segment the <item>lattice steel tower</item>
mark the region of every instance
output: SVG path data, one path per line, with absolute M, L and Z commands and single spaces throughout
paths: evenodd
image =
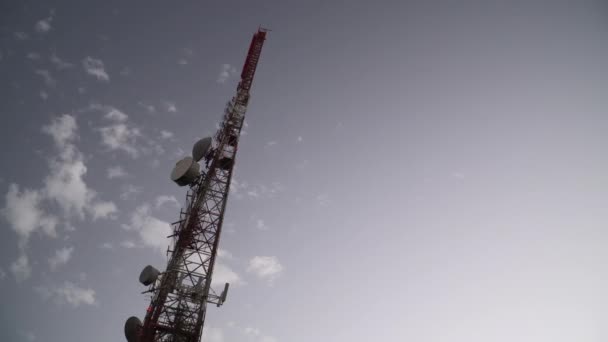
M 235 159 L 253 80 L 267 31 L 260 28 L 253 36 L 242 71 L 236 94 L 226 106 L 222 123 L 213 138 L 205 138 L 196 143 L 193 149 L 193 158 L 187 157 L 178 162 L 171 176 L 176 183 L 189 186 L 185 208 L 180 211 L 180 220 L 172 224 L 171 245 L 168 250 L 169 259 L 166 270 L 162 273 L 150 266 L 145 267 L 140 276 L 140 283 L 150 287 L 143 293 L 150 293 L 152 298 L 143 323 L 136 317 L 129 318 L 125 325 L 125 334 L 129 342 L 195 342 L 201 339 L 208 303 L 220 306 L 225 301 L 228 288 L 228 283 L 218 296 L 211 288 L 212 278 Z M 201 173 L 198 161 L 204 159 L 206 167 Z

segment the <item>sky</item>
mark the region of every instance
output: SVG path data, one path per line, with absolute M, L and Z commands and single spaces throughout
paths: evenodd
M 256 73 L 231 189 L 213 284 L 232 283 L 226 304 L 220 308 L 209 307 L 203 342 L 395 341 L 439 342 L 524 341 L 545 342 L 607 341 L 608 233 L 608 153 L 608 6 L 601 1 L 530 0 L 526 1 L 178 1 L 8 1 L 0 2 L 0 136 L 2 140 L 0 190 L 0 340 L 13 342 L 124 341 L 123 324 L 129 316 L 143 317 L 149 301 L 137 279 L 144 265 L 165 268 L 169 230 L 185 200 L 185 190 L 169 181 L 174 162 L 189 154 L 195 140 L 214 133 L 226 102 L 233 96 L 251 37 L 260 25 L 271 29 Z

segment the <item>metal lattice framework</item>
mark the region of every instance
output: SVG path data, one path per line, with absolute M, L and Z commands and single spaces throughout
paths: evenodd
M 137 339 L 141 342 L 195 342 L 201 339 L 208 303 L 222 305 L 223 299 L 211 290 L 212 276 L 218 249 L 223 221 L 241 130 L 243 125 L 253 79 L 267 31 L 261 29 L 254 34 L 242 72 L 236 95 L 226 106 L 222 123 L 213 140 L 214 145 L 207 157 L 208 169 L 191 185 L 187 195 L 186 207 L 181 211 L 179 220 L 173 224 L 172 245 L 168 251 L 170 255 L 167 268 L 146 292 L 152 294 L 152 299 Z

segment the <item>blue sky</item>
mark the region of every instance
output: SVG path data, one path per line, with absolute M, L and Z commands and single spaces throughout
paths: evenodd
M 232 97 L 251 36 L 260 25 L 271 28 L 255 79 L 230 194 L 215 283 L 231 282 L 230 298 L 222 308 L 210 307 L 203 341 L 295 342 L 312 340 L 331 341 L 602 341 L 608 338 L 605 288 L 608 284 L 606 214 L 608 159 L 607 155 L 608 55 L 606 6 L 600 2 L 532 1 L 372 1 L 225 1 L 220 3 L 151 1 L 139 2 L 12 1 L 0 4 L 0 102 L 3 170 L 0 174 L 0 304 L 0 341 L 122 341 L 124 323 L 129 316 L 143 317 L 148 302 L 136 277 L 147 263 L 164 269 L 169 223 L 177 220 L 186 192 L 168 180 L 173 164 L 188 153 L 196 139 L 214 133 L 225 103 Z

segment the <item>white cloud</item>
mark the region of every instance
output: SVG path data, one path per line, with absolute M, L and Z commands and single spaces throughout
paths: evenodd
M 6 277 L 6 272 L 2 269 L 0 267 L 0 280 L 4 280 Z
M 31 277 L 31 272 L 32 272 L 28 257 L 23 252 L 18 258 L 18 259 L 11 264 L 10 269 L 14 276 L 17 282 L 21 282 Z
M 167 112 L 174 113 L 178 111 L 175 103 L 169 101 L 165 101 L 164 103 L 165 109 Z
M 132 128 L 122 123 L 104 127 L 99 129 L 102 137 L 102 143 L 111 150 L 120 150 L 125 152 L 132 157 L 136 159 L 139 155 L 139 152 L 135 146 L 135 143 L 138 137 L 141 137 L 141 131 L 137 128 Z
M 87 186 L 83 178 L 87 171 L 82 155 L 73 142 L 77 137 L 77 125 L 74 117 L 67 114 L 53 120 L 50 125 L 43 127 L 43 131 L 52 137 L 59 152 L 59 156 L 49 161 L 51 171 L 44 181 L 45 186 L 44 190 L 45 196 L 57 203 L 68 217 L 74 215 L 84 220 L 84 212 L 89 213 L 95 219 L 108 217 L 117 211 L 116 207 L 112 202 L 98 201 L 96 192 Z
M 48 70 L 39 69 L 35 71 L 36 74 L 41 76 L 44 80 L 47 85 L 48 86 L 52 87 L 56 85 L 56 81 L 52 76 Z
M 18 333 L 21 337 L 23 337 L 26 341 L 33 342 L 36 340 L 36 335 L 31 331 L 25 331 L 19 330 Z
M 244 327 L 243 333 L 247 336 L 256 337 L 260 335 L 261 333 L 259 329 L 251 327 L 246 327 L 245 329 Z
M 25 246 L 31 234 L 36 231 L 40 230 L 49 236 L 56 237 L 56 232 L 57 218 L 44 212 L 41 208 L 41 203 L 43 196 L 38 190 L 25 189 L 21 192 L 17 184 L 9 184 L 9 190 L 5 197 L 5 206 L 2 210 L 2 214 L 7 221 L 20 238 L 20 245 Z
M 100 245 L 99 244 L 99 248 L 106 249 L 112 249 L 115 247 L 111 244 L 113 243 L 106 242 L 104 243 Z
M 269 228 L 262 219 L 257 219 L 256 224 L 256 228 L 260 230 L 268 230 Z
M 50 61 L 54 64 L 56 68 L 60 70 L 63 69 L 70 68 L 74 65 L 70 63 L 65 61 L 60 58 L 54 53 L 53 53 L 50 58 Z
M 271 283 L 282 273 L 283 267 L 280 263 L 277 257 L 273 256 L 254 256 L 249 262 L 248 266 L 247 271 L 254 274 L 258 277 L 266 280 Z
M 182 58 L 183 59 L 179 59 L 178 62 L 178 64 L 183 66 L 188 64 L 188 61 L 187 60 Z
M 320 206 L 327 207 L 331 202 L 331 201 L 328 194 L 319 194 L 316 198 L 317 201 Z
M 46 91 L 41 90 L 39 94 L 41 98 L 41 99 L 46 100 L 48 99 L 48 93 L 44 92 Z
M 68 304 L 73 307 L 77 307 L 81 305 L 96 305 L 96 293 L 93 289 L 80 287 L 70 282 L 66 281 L 62 286 L 50 287 L 38 287 L 34 290 L 45 299 L 53 299 L 58 304 Z
M 73 247 L 64 247 L 64 248 L 57 250 L 53 256 L 48 259 L 48 261 L 51 271 L 55 270 L 60 266 L 64 265 L 71 259 L 72 253 L 74 249 Z
M 268 147 L 273 146 L 277 144 L 277 141 L 270 141 L 266 143 L 267 148 Z
M 112 107 L 111 107 L 104 108 L 108 111 L 107 112 L 104 116 L 106 119 L 117 122 L 123 122 L 127 121 L 128 117 L 128 115 L 117 109 Z M 100 109 L 104 109 L 102 106 L 96 105 L 91 106 L 94 108 Z
M 135 195 L 141 192 L 141 188 L 139 188 L 131 184 L 127 184 L 122 187 L 120 197 L 123 200 L 127 200 L 131 198 L 132 196 L 135 197 Z
M 213 273 L 212 282 L 212 287 L 223 287 L 225 283 L 229 283 L 236 286 L 240 285 L 244 285 L 245 283 L 239 275 L 233 270 L 228 266 L 220 262 L 216 262 Z
M 14 35 L 17 40 L 25 40 L 29 38 L 29 35 L 27 33 L 20 31 L 19 32 L 15 32 Z
M 224 337 L 223 332 L 220 328 L 216 328 L 208 326 L 203 329 L 202 338 L 201 340 L 207 342 L 224 342 Z
M 120 178 L 124 178 L 128 175 L 126 171 L 120 166 L 116 165 L 118 166 L 113 166 L 108 168 L 107 171 L 107 178 L 109 179 Z
M 171 232 L 171 227 L 169 222 L 165 222 L 151 215 L 149 206 L 145 204 L 136 208 L 136 209 L 131 216 L 129 224 L 123 224 L 122 227 L 127 230 L 132 230 L 138 232 L 141 241 L 145 246 L 155 248 L 164 254 L 168 245 L 169 241 L 167 237 Z
M 224 249 L 218 248 L 217 254 L 218 258 L 227 260 L 231 260 L 234 259 L 233 254 L 228 251 Z
M 302 142 L 303 140 L 302 136 L 298 136 L 297 141 L 298 142 Z
M 122 247 L 130 249 L 131 248 L 135 248 L 136 246 L 136 245 L 133 241 L 127 240 L 123 241 L 120 244 Z
M 27 58 L 32 60 L 36 60 L 40 59 L 40 55 L 37 53 L 31 52 L 26 55 Z
M 138 102 L 138 105 L 144 108 L 150 113 L 155 113 L 156 111 L 156 107 L 153 105 L 146 104 L 142 102 Z
M 230 65 L 231 64 L 223 64 L 220 71 L 220 74 L 218 75 L 217 82 L 221 84 L 225 83 L 228 79 L 236 75 L 237 71 L 235 67 Z
M 179 202 L 174 196 L 162 195 L 161 195 L 156 197 L 156 208 L 159 208 L 165 204 L 170 203 L 168 204 L 173 204 L 175 207 L 179 209 L 181 207 Z
M 103 61 L 87 56 L 82 62 L 84 68 L 87 73 L 91 75 L 96 77 L 98 80 L 108 82 L 110 78 L 105 69 Z
M 271 336 L 262 336 L 260 340 L 260 342 L 277 342 L 277 339 Z
M 166 130 L 161 130 L 160 133 L 160 138 L 163 139 L 169 139 L 173 137 L 175 135 L 171 132 Z
M 35 30 L 40 33 L 46 33 L 50 31 L 52 27 L 51 28 L 51 23 L 53 19 L 54 15 L 54 11 L 51 11 L 51 14 L 46 18 L 39 20 L 35 25 Z

